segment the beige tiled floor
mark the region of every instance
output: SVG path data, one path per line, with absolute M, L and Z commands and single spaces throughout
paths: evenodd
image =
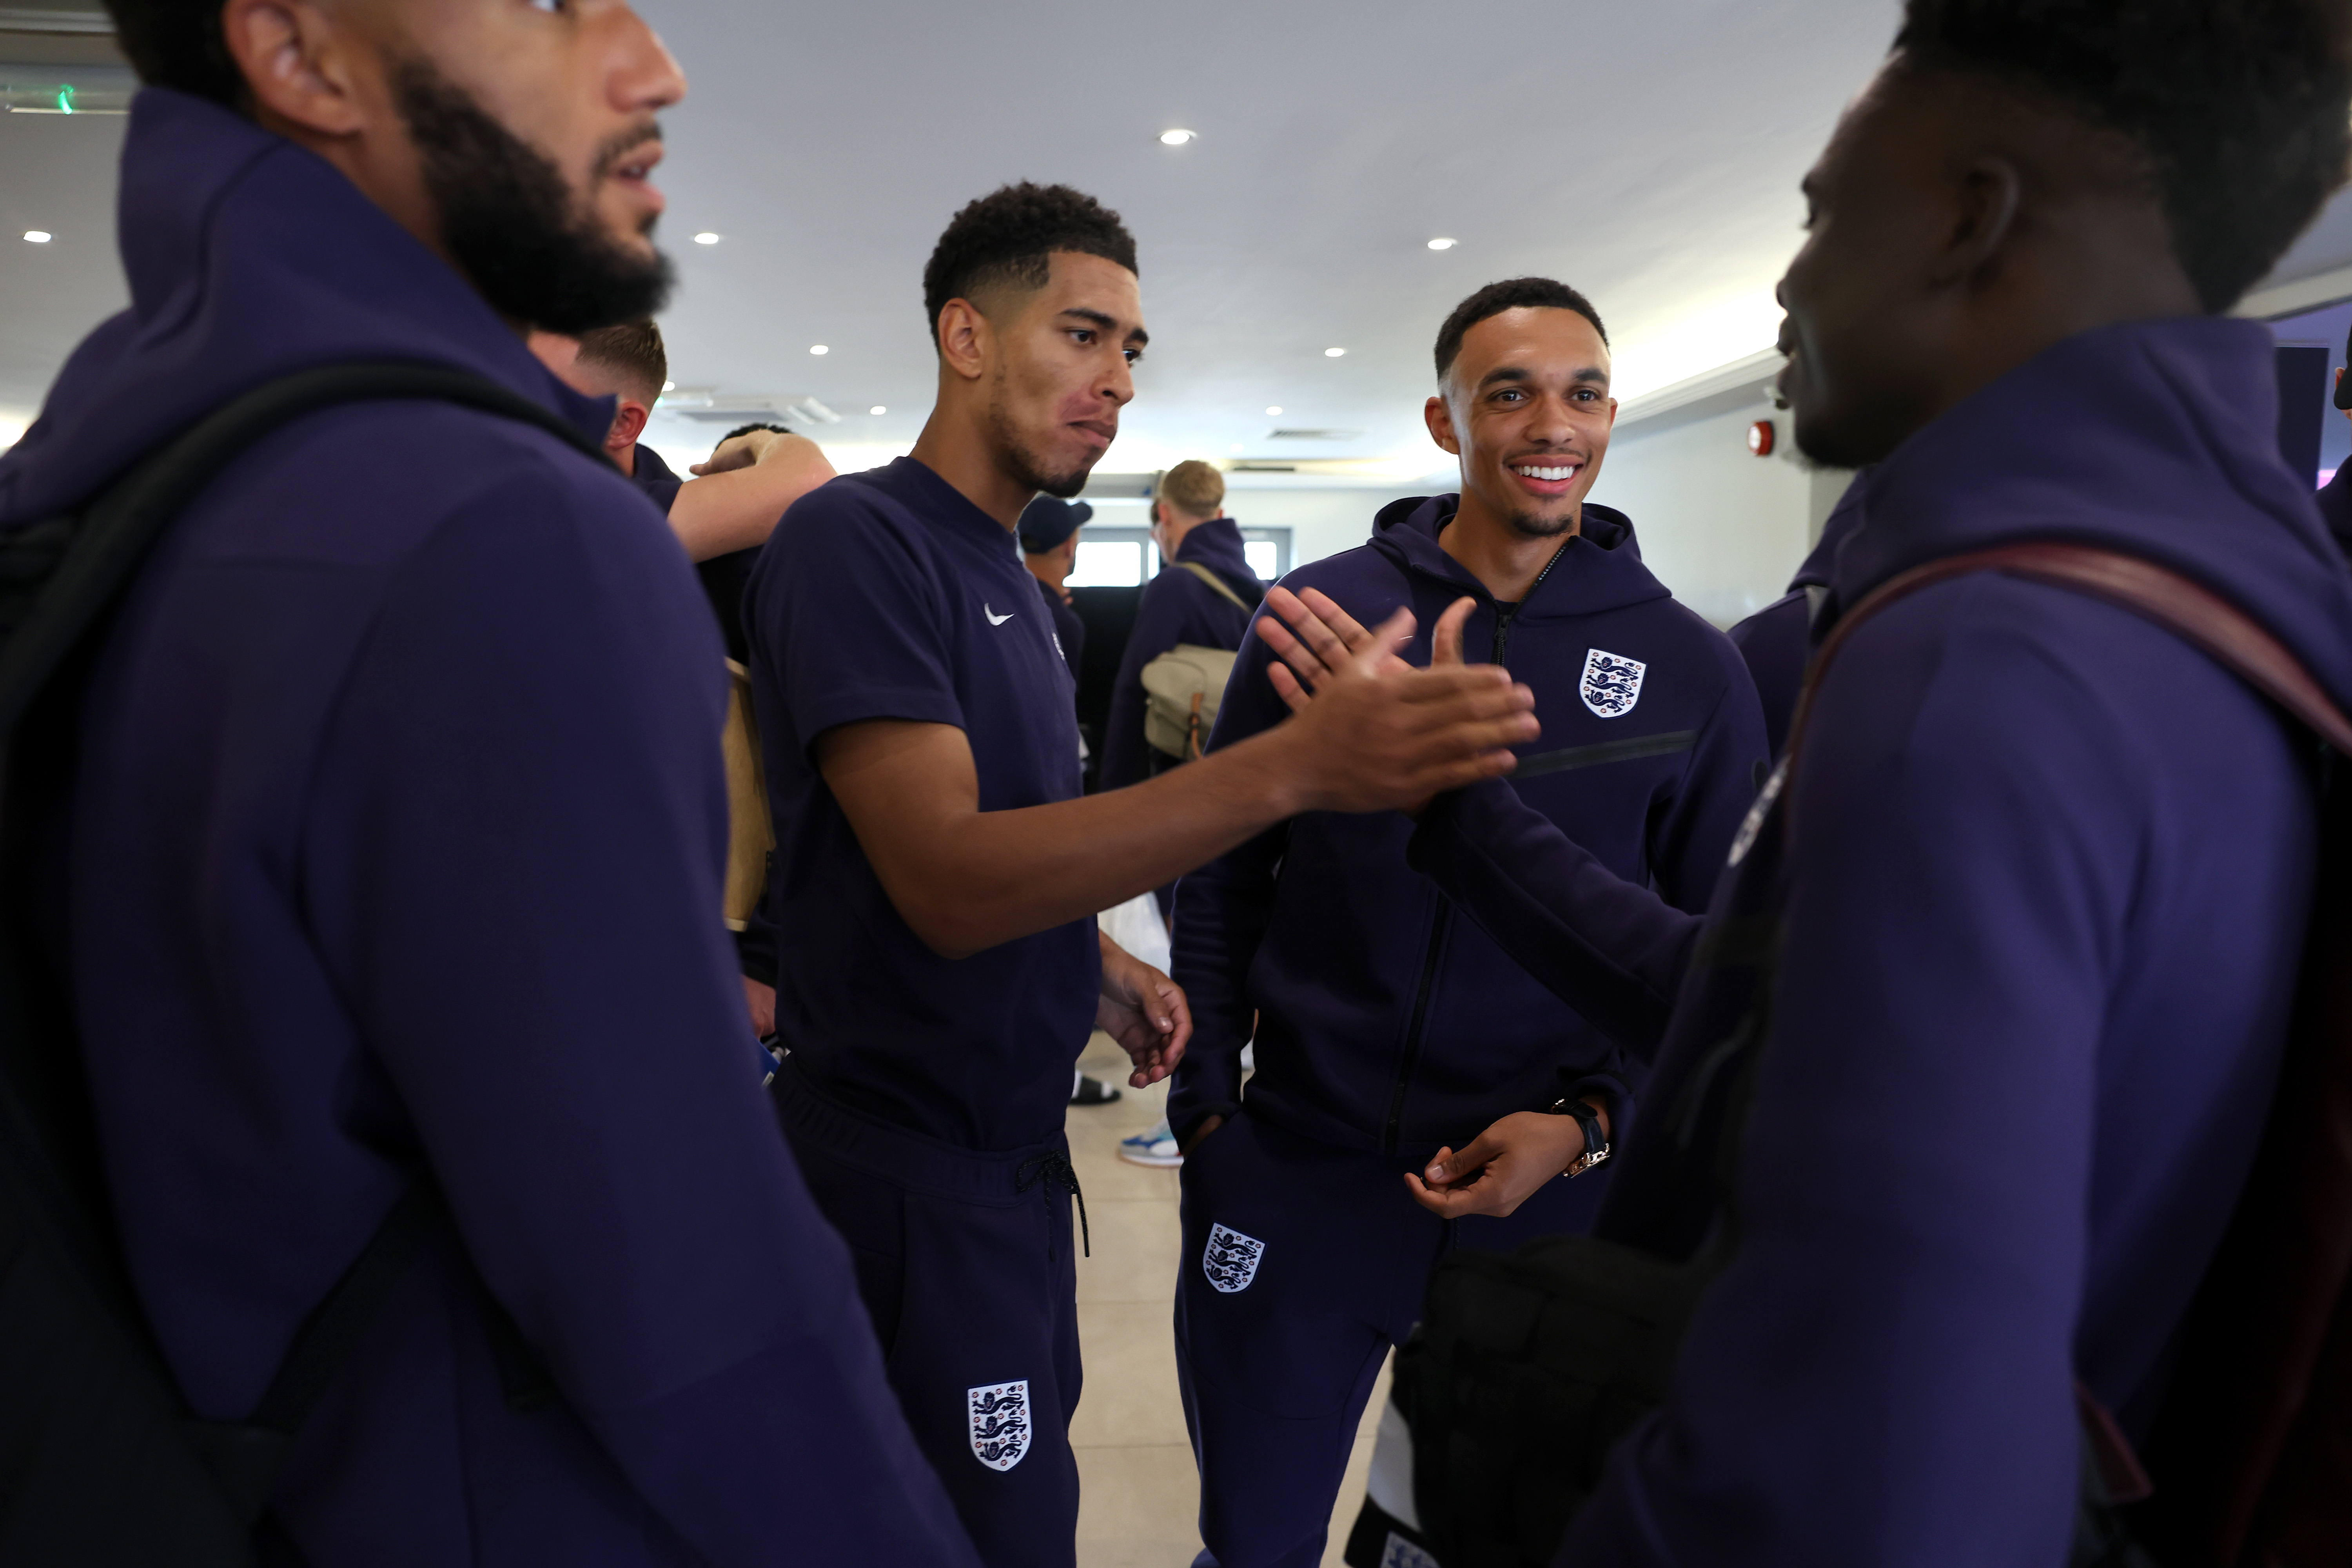
M 1198 1489 L 1176 1385 L 1171 1321 L 1180 1247 L 1177 1172 L 1139 1168 L 1117 1158 L 1118 1142 L 1155 1123 L 1163 1111 L 1164 1085 L 1142 1092 L 1129 1089 L 1111 1106 L 1072 1110 L 1067 1121 L 1073 1162 L 1086 1194 L 1093 1255 L 1078 1262 L 1077 1294 L 1086 1385 L 1071 1433 L 1084 1487 L 1077 1535 L 1077 1568 L 1184 1568 L 1202 1547 L 1195 1526 Z M 1387 1397 L 1385 1371 L 1366 1413 L 1335 1512 L 1324 1564 L 1337 1568 L 1345 1533 L 1361 1502 L 1372 1431 Z M 1127 1060 L 1108 1037 L 1097 1035 L 1080 1066 L 1095 1077 L 1123 1085 Z

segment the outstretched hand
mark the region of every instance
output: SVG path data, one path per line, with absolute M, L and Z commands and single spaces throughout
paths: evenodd
M 1303 710 L 1321 683 L 1331 678 L 1343 662 L 1370 658 L 1374 674 L 1412 668 L 1395 651 L 1411 638 L 1411 613 L 1401 610 L 1377 632 L 1369 631 L 1319 589 L 1308 588 L 1301 595 L 1279 585 L 1267 592 L 1265 606 L 1275 614 L 1258 619 L 1255 629 L 1281 661 L 1269 667 L 1269 679 L 1294 711 Z M 1477 601 L 1465 595 L 1447 607 L 1433 628 L 1433 669 L 1463 667 L 1463 627 Z

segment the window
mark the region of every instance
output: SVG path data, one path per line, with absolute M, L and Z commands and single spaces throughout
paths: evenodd
M 1288 572 L 1292 563 L 1292 531 L 1287 528 L 1242 528 L 1241 531 L 1246 559 L 1253 574 L 1262 580 L 1271 584 Z
M 1146 582 L 1158 567 L 1157 552 L 1146 527 L 1098 526 L 1089 522 L 1080 534 L 1075 563 L 1065 585 L 1074 587 L 1137 586 Z

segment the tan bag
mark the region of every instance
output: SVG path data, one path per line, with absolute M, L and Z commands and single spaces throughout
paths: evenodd
M 764 889 L 769 854 L 775 845 L 748 674 L 744 665 L 729 659 L 730 698 L 721 738 L 728 791 L 730 836 L 721 910 L 729 930 L 740 932 L 758 908 Z
M 1221 699 L 1237 656 L 1235 652 L 1181 643 L 1147 664 L 1140 673 L 1146 693 L 1145 738 L 1154 750 L 1182 762 L 1200 758 L 1220 708 Z M 1247 614 L 1253 609 L 1210 569 L 1193 561 L 1171 563 L 1195 574 L 1215 593 Z

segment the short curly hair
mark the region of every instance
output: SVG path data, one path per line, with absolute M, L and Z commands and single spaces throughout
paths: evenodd
M 1586 318 L 1607 346 L 1607 331 L 1591 301 L 1580 291 L 1549 278 L 1525 277 L 1489 283 L 1461 301 L 1441 325 L 1433 350 L 1437 380 L 1444 383 L 1462 347 L 1466 332 L 1479 322 L 1509 310 L 1520 308 L 1553 308 L 1571 310 Z
M 248 98 L 243 75 L 227 48 L 222 26 L 223 0 L 105 0 L 105 8 L 114 24 L 117 43 L 142 83 L 173 89 L 243 111 Z
M 2182 267 L 2207 311 L 2225 311 L 2272 268 L 2346 176 L 2352 149 L 2352 11 L 2342 0 L 1908 0 L 1895 45 L 1896 71 L 1970 77 L 2036 98 L 2095 128 L 2119 134 L 2142 156 Z
M 939 315 L 948 301 L 1010 284 L 1033 291 L 1048 281 L 1051 252 L 1063 251 L 1097 256 L 1137 273 L 1136 244 L 1117 214 L 1072 186 L 1020 182 L 975 199 L 956 213 L 939 241 L 924 270 L 923 284 L 930 332 L 937 347 Z

